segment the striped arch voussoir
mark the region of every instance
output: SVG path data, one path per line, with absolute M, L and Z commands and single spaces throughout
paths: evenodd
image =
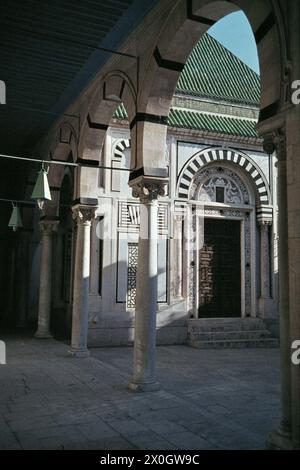
M 261 204 L 269 204 L 269 191 L 264 177 L 260 170 L 250 158 L 242 154 L 232 150 L 214 149 L 207 149 L 192 157 L 187 163 L 183 169 L 179 178 L 178 187 L 178 198 L 188 199 L 190 186 L 195 174 L 205 165 L 217 161 L 226 161 L 234 163 L 244 170 L 250 177 L 257 191 L 260 203 Z
M 130 148 L 131 144 L 131 140 L 129 139 L 124 139 L 120 141 L 119 141 L 115 147 L 114 152 L 114 158 L 121 159 L 122 159 L 124 152 L 126 149 Z

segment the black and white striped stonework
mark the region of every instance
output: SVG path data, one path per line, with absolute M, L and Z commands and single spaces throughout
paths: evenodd
M 114 157 L 117 158 L 121 159 L 123 157 L 124 151 L 125 150 L 129 148 L 130 148 L 131 143 L 130 139 L 124 139 L 120 141 L 119 141 L 116 146 L 114 152 Z
M 244 155 L 231 150 L 215 149 L 207 149 L 192 157 L 183 169 L 179 178 L 178 187 L 178 197 L 187 199 L 189 195 L 189 191 L 191 183 L 195 175 L 204 165 L 218 161 L 228 161 L 234 163 L 243 169 L 251 178 L 257 190 L 259 198 L 261 204 L 269 204 L 269 194 L 265 178 L 257 165 L 247 157 Z

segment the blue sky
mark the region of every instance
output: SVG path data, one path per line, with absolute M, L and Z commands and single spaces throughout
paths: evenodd
M 243 12 L 235 12 L 218 21 L 215 25 L 210 28 L 208 32 L 212 36 L 255 71 L 259 74 L 259 67 L 256 44 L 252 30 L 247 18 Z

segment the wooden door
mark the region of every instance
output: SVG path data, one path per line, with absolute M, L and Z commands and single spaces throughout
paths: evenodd
M 236 317 L 241 316 L 241 281 L 240 236 L 240 222 L 236 221 L 205 219 L 204 228 L 204 244 L 199 254 L 199 318 Z

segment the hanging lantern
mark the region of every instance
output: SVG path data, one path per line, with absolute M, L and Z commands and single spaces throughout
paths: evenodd
M 42 210 L 46 200 L 50 201 L 52 200 L 48 182 L 48 177 L 47 179 L 48 172 L 49 171 L 44 168 L 44 164 L 42 164 L 42 167 L 38 174 L 37 180 L 31 196 L 32 199 L 35 199 L 40 210 Z
M 13 204 L 13 209 L 8 225 L 10 227 L 12 227 L 14 232 L 19 228 L 23 227 L 23 225 L 20 210 L 18 206 Z

